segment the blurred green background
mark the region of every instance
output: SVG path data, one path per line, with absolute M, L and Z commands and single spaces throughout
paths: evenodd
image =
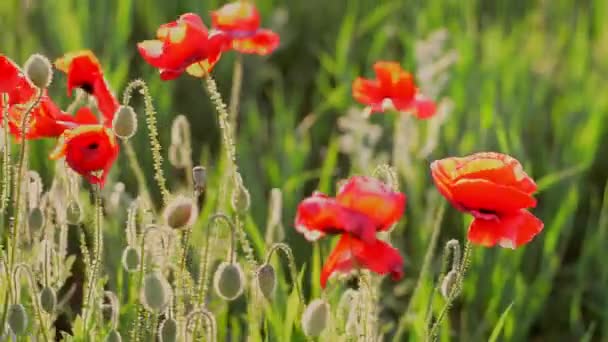
M 476 248 L 462 299 L 458 300 L 442 338 L 464 341 L 486 340 L 503 311 L 512 303 L 501 339 L 507 341 L 608 341 L 608 186 L 607 136 L 608 94 L 608 1 L 602 0 L 568 1 L 397 0 L 299 1 L 257 0 L 264 24 L 281 34 L 281 46 L 271 57 L 244 56 L 244 81 L 238 131 L 238 155 L 244 179 L 253 196 L 251 227 L 264 227 L 270 188 L 282 188 L 284 195 L 283 223 L 287 231 L 286 241 L 296 250 L 298 265 L 313 265 L 308 244 L 291 229 L 296 203 L 317 188 L 333 193 L 335 181 L 354 172 L 370 172 L 356 168 L 354 161 L 363 151 L 341 149 L 338 122 L 354 104 L 349 91 L 353 79 L 359 75 L 371 76 L 371 64 L 380 59 L 401 61 L 407 70 L 416 70 L 421 62 L 415 55 L 416 42 L 443 28 L 448 34 L 444 49 L 455 52 L 457 60 L 445 73 L 445 85 L 434 97 L 451 99 L 453 107 L 439 131 L 437 147 L 423 157 L 414 156 L 400 171 L 408 202 L 405 221 L 392 236 L 393 242 L 406 255 L 406 280 L 396 285 L 388 281 L 381 296 L 385 303 L 382 316 L 389 338 L 407 304 L 430 237 L 433 211 L 442 200 L 431 185 L 428 169 L 429 160 L 487 150 L 506 152 L 518 158 L 539 184 L 539 206 L 533 212 L 545 221 L 545 230 L 532 243 L 515 251 Z M 148 82 L 158 110 L 161 143 L 170 141 L 169 126 L 177 113 L 186 114 L 192 125 L 194 159 L 208 166 L 211 175 L 218 174 L 219 137 L 216 116 L 198 81 L 187 76 L 171 82 L 161 82 L 156 72 L 139 57 L 134 44 L 152 38 L 157 27 L 185 12 L 197 12 L 209 23 L 208 11 L 221 6 L 221 1 L 181 0 L 4 0 L 0 2 L 0 51 L 22 64 L 32 52 L 41 52 L 54 59 L 68 51 L 89 48 L 100 58 L 110 84 L 119 94 L 131 78 L 141 78 Z M 414 301 L 415 314 L 407 328 L 410 341 L 419 340 L 432 281 L 429 276 Z M 440 243 L 465 236 L 468 220 L 450 207 L 444 219 Z M 31 166 L 49 180 L 53 169 L 45 158 L 54 141 L 33 142 Z M 373 116 L 372 123 L 383 130 L 372 152 L 391 151 L 394 116 Z M 226 53 L 214 71 L 221 90 L 229 98 L 234 53 Z M 153 184 L 152 160 L 145 135 L 141 130 L 133 140 L 149 182 Z M 123 155 L 111 178 L 125 182 L 128 192 L 136 192 L 136 183 Z M 57 76 L 51 90 L 58 104 L 68 105 L 63 76 Z M 170 186 L 174 189 L 184 182 L 184 173 L 165 164 Z M 318 280 L 307 271 L 305 281 L 308 295 L 319 294 Z M 330 245 L 325 240 L 320 247 L 326 256 Z M 408 125 L 419 125 L 421 130 L 430 124 L 407 121 Z M 109 234 L 118 234 L 120 227 L 117 223 Z M 433 263 L 433 275 L 440 264 Z

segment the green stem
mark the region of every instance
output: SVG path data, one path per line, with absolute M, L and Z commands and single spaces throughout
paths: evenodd
M 8 123 L 8 110 L 9 108 L 8 103 L 9 99 L 7 94 L 2 94 L 2 100 L 3 104 L 2 113 L 2 125 L 4 141 L 0 143 L 4 145 L 3 152 L 3 160 L 2 164 L 3 168 L 3 175 L 0 186 L 1 187 L 0 200 L 0 213 L 4 213 L 8 205 L 10 195 L 11 169 L 10 164 L 11 160 L 10 151 L 10 137 Z
M 100 189 L 96 187 L 94 193 L 95 199 L 95 203 L 94 207 L 95 211 L 95 231 L 94 246 L 95 250 L 91 267 L 86 295 L 86 300 L 84 304 L 83 321 L 83 328 L 88 330 L 87 321 L 93 308 L 92 301 L 96 287 L 97 278 L 102 260 L 103 242 L 102 217 L 101 198 Z M 86 331 L 82 333 L 86 333 Z
M 237 54 L 236 58 L 234 62 L 233 71 L 233 75 L 231 92 L 229 112 L 230 116 L 230 122 L 233 132 L 232 130 L 233 137 L 236 133 L 238 120 L 238 116 L 240 100 L 240 96 L 242 87 L 243 73 L 243 59 L 241 54 Z

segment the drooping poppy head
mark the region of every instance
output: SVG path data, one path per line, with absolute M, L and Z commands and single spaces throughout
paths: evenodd
M 111 91 L 105 78 L 100 64 L 96 56 L 89 50 L 83 50 L 65 54 L 64 56 L 56 60 L 55 65 L 59 70 L 67 74 L 68 83 L 67 88 L 70 97 L 74 88 L 79 88 L 83 90 L 94 97 L 100 110 L 104 117 L 104 124 L 110 125 L 114 114 L 118 108 L 119 103 L 115 96 Z
M 543 223 L 525 209 L 536 207 L 536 200 L 532 195 L 536 190 L 536 184 L 523 170 L 522 165 L 513 157 L 503 154 L 491 152 L 483 152 L 464 157 L 454 157 L 437 160 L 431 164 L 431 171 L 433 179 L 440 193 L 458 209 L 473 215 L 475 219 L 469 228 L 469 240 L 480 245 L 491 246 L 498 244 L 504 247 L 514 248 L 528 242 L 543 229 Z
M 267 29 L 260 29 L 260 15 L 257 9 L 253 3 L 248 1 L 236 1 L 225 5 L 216 11 L 211 12 L 212 20 L 212 27 L 225 33 L 230 39 L 231 46 L 234 50 L 242 53 L 251 54 L 267 55 L 273 52 L 279 46 L 280 40 L 279 35 L 272 31 Z
M 373 65 L 377 79 L 368 79 L 359 77 L 353 82 L 352 93 L 355 100 L 367 106 L 366 110 L 370 113 L 381 112 L 388 110 L 396 110 L 402 112 L 410 112 L 420 119 L 426 119 L 432 117 L 436 111 L 436 106 L 434 102 L 426 98 L 418 91 L 412 75 L 408 72 L 402 69 L 399 63 L 395 62 L 379 61 Z
M 148 40 L 138 43 L 138 49 L 143 58 L 151 65 L 160 71 L 161 79 L 168 80 L 177 78 L 185 71 L 196 77 L 203 77 L 208 74 L 219 59 L 222 52 L 228 48 L 229 41 L 227 36 L 220 32 L 209 33 L 201 18 L 197 14 L 188 13 L 180 16 L 177 21 L 161 25 L 156 33 L 157 40 Z
M 76 172 L 83 176 L 92 184 L 98 184 L 103 187 L 108 174 L 119 153 L 119 146 L 115 137 L 111 129 L 98 124 L 96 125 L 81 125 L 70 130 L 66 130 L 59 139 L 57 147 L 50 156 L 51 159 L 58 159 L 64 157 L 68 165 Z

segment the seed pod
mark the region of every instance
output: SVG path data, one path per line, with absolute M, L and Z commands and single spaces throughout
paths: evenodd
M 244 289 L 245 277 L 242 269 L 238 263 L 234 263 L 222 262 L 216 271 L 214 277 L 214 286 L 217 294 L 222 298 L 230 301 L 236 299 L 242 294 Z
M 260 266 L 256 272 L 256 280 L 258 287 L 263 295 L 267 300 L 271 300 L 274 294 L 276 287 L 276 273 L 274 267 L 270 264 L 264 264 Z
M 24 66 L 25 74 L 30 81 L 37 87 L 42 89 L 47 88 L 50 84 L 52 80 L 53 73 L 51 64 L 47 57 L 40 54 L 34 54 L 29 57 Z
M 140 255 L 139 251 L 135 248 L 131 246 L 127 246 L 123 251 L 122 260 L 122 264 L 124 269 L 128 272 L 134 272 L 138 270 L 140 265 Z
M 134 110 L 131 106 L 125 105 L 119 107 L 116 113 L 112 122 L 113 131 L 115 135 L 122 139 L 130 139 L 136 133 L 138 124 L 137 120 L 137 116 Z
M 329 304 L 322 299 L 315 299 L 307 306 L 302 316 L 302 329 L 306 336 L 310 337 L 314 337 L 319 336 L 328 325 L 328 320 L 330 315 L 329 308 Z
M 26 332 L 28 325 L 28 316 L 24 307 L 20 304 L 12 304 L 8 309 L 7 317 L 7 321 L 9 326 L 13 332 L 16 336 L 22 335 Z
M 160 342 L 176 342 L 178 335 L 178 328 L 177 321 L 172 318 L 168 318 L 162 322 L 159 328 L 159 332 Z
M 81 208 L 79 204 L 76 200 L 71 200 L 68 204 L 66 210 L 66 220 L 68 224 L 75 225 L 79 224 L 82 220 L 82 212 Z
M 40 293 L 39 297 L 41 308 L 46 312 L 50 314 L 54 313 L 56 305 L 57 300 L 55 291 L 50 287 L 44 287 Z
M 28 215 L 28 225 L 31 231 L 36 231 L 40 230 L 43 226 L 45 221 L 44 213 L 42 211 L 39 207 L 34 207 L 36 208 L 31 209 Z
M 192 173 L 195 192 L 196 191 L 200 193 L 203 192 L 206 186 L 207 179 L 207 175 L 205 167 L 201 166 L 196 166 L 192 169 Z
M 122 338 L 120 334 L 116 329 L 112 329 L 108 334 L 105 339 L 104 341 L 107 342 L 122 342 Z
M 198 207 L 192 198 L 182 196 L 178 196 L 171 201 L 164 210 L 164 216 L 165 222 L 171 229 L 182 229 L 191 226 L 196 220 L 198 216 Z
M 440 291 L 443 297 L 447 299 L 454 288 L 456 284 L 458 273 L 456 270 L 450 270 L 443 279 L 441 284 Z
M 146 274 L 140 296 L 140 300 L 145 308 L 150 311 L 157 312 L 163 310 L 170 301 L 172 297 L 172 290 L 169 284 L 163 275 L 158 272 Z
M 232 207 L 237 213 L 242 214 L 246 213 L 249 209 L 251 200 L 249 191 L 246 188 L 243 183 L 242 178 L 239 173 L 237 175 L 237 180 L 234 188 L 232 193 L 231 200 Z

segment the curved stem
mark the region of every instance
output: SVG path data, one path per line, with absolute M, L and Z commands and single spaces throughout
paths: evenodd
M 187 317 L 186 325 L 187 327 L 191 324 L 193 319 L 198 316 L 201 316 L 206 319 L 207 323 L 208 331 L 208 336 L 207 340 L 213 342 L 217 341 L 217 333 L 216 322 L 215 318 L 212 313 L 204 308 L 200 308 L 191 312 Z
M 24 272 L 27 274 L 27 278 L 30 289 L 32 301 L 33 302 L 37 317 L 40 323 L 41 332 L 45 341 L 50 341 L 46 326 L 42 315 L 42 311 L 40 307 L 40 303 L 36 295 L 38 292 L 31 268 L 26 264 L 21 263 L 21 264 L 16 265 L 13 271 L 14 291 L 16 294 L 18 291 L 18 287 L 20 276 L 20 272 Z
M 271 247 L 267 254 L 265 261 L 267 265 L 270 261 L 273 253 L 277 250 L 281 250 L 287 259 L 291 277 L 294 286 L 297 292 L 302 308 L 305 306 L 304 297 L 299 285 L 298 278 L 297 270 L 293 253 L 291 249 L 287 244 L 283 243 L 274 243 Z

